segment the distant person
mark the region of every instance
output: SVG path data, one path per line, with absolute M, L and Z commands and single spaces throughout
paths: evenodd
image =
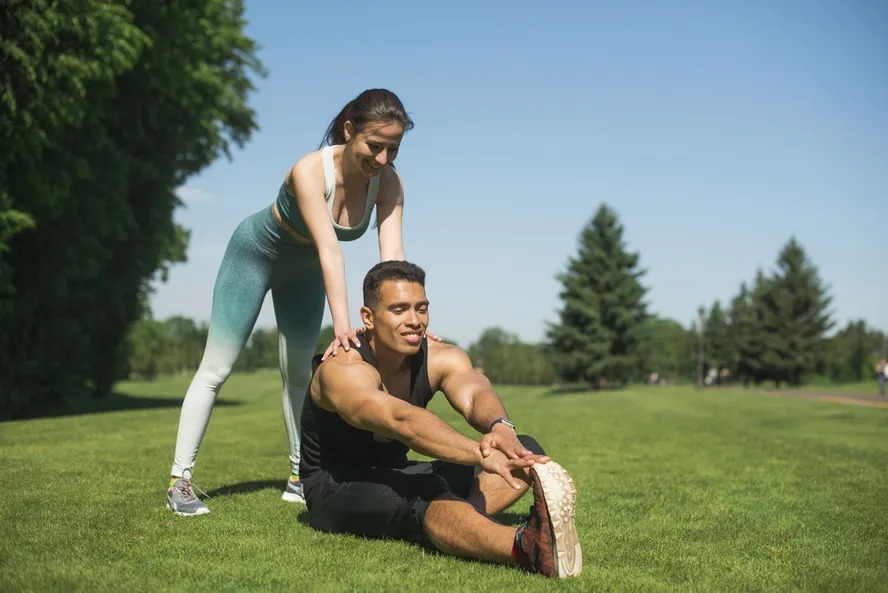
M 273 204 L 243 220 L 233 233 L 216 279 L 208 338 L 204 355 L 183 402 L 169 487 L 168 508 L 182 516 L 209 514 L 209 509 L 194 493 L 191 481 L 193 466 L 216 398 L 251 334 L 267 292 L 271 289 L 280 340 L 280 364 L 283 386 L 283 413 L 289 441 L 290 475 L 282 499 L 292 502 L 304 502 L 302 484 L 299 479 L 300 446 L 298 429 L 304 394 L 311 375 L 311 360 L 318 339 L 326 297 L 332 317 L 335 338 L 323 354 L 325 358 L 360 343 L 349 319 L 343 256 L 338 242 L 356 240 L 367 231 L 375 208 L 380 260 L 403 260 L 402 229 L 403 188 L 393 165 L 404 134 L 414 125 L 396 94 L 384 89 L 370 89 L 348 102 L 330 123 L 320 149 L 304 155 L 289 170 Z
M 888 381 L 888 357 L 882 356 L 880 360 L 876 363 L 875 369 L 879 386 L 879 395 L 884 397 L 886 388 L 886 381 Z
M 714 367 L 710 367 L 708 370 L 703 383 L 707 386 L 712 386 L 717 384 L 718 378 L 718 370 Z
M 424 271 L 409 262 L 391 261 L 377 264 L 364 278 L 362 317 L 366 332 L 360 336 L 360 346 L 322 363 L 319 356 L 302 413 L 303 454 L 301 466 L 310 526 L 321 531 L 372 538 L 394 538 L 429 546 L 447 554 L 505 564 L 554 577 L 578 576 L 583 562 L 574 520 L 576 489 L 566 470 L 546 457 L 535 439 L 518 433 L 486 377 L 474 370 L 467 354 L 455 346 L 423 340 L 429 318 Z M 467 437 L 424 408 L 439 389 L 454 409 L 483 436 L 478 439 Z M 515 503 L 531 487 L 534 499 L 529 518 L 518 529 L 498 523 L 490 517 Z M 436 460 L 429 462 L 408 462 L 410 449 Z

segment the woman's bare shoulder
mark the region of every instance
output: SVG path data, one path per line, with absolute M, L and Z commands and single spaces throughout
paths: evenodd
M 285 180 L 288 189 L 294 196 L 297 188 L 297 182 L 301 183 L 306 181 L 315 182 L 323 180 L 323 165 L 321 155 L 321 150 L 316 150 L 304 155 L 296 161 L 287 173 Z

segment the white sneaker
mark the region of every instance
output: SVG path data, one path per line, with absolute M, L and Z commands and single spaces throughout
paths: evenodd
M 305 502 L 302 482 L 298 480 L 289 479 L 282 495 L 282 500 L 289 502 L 305 504 Z

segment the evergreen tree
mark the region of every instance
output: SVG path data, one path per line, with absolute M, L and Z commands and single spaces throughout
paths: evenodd
M 705 341 L 705 363 L 707 367 L 716 369 L 729 368 L 735 356 L 732 350 L 729 325 L 726 314 L 722 309 L 720 304 L 717 300 L 710 309 L 705 321 L 704 337 Z
M 567 271 L 558 276 L 564 287 L 560 294 L 563 304 L 560 314 L 560 323 L 550 325 L 548 333 L 554 365 L 560 377 L 566 381 L 582 381 L 598 385 L 610 384 L 623 385 L 638 374 L 639 363 L 637 350 L 640 338 L 639 329 L 646 316 L 645 289 L 639 281 L 644 272 L 638 269 L 639 254 L 627 252 L 623 239 L 623 229 L 613 211 L 603 204 L 580 234 L 578 256 L 569 260 Z
M 778 384 L 799 385 L 806 374 L 814 371 L 823 358 L 826 344 L 825 334 L 833 325 L 828 310 L 831 300 L 815 266 L 809 261 L 803 249 L 793 237 L 780 252 L 775 272 L 771 275 L 758 297 L 761 315 L 763 346 L 762 360 L 764 375 Z
M 766 280 L 761 271 L 758 271 L 752 290 L 748 289 L 745 283 L 741 284 L 739 294 L 732 300 L 729 312 L 729 321 L 728 332 L 732 357 L 729 367 L 733 380 L 740 381 L 747 385 L 751 383 L 757 384 L 764 380 L 764 373 L 762 360 L 763 350 L 762 339 L 761 316 L 759 312 L 757 295 L 764 290 Z

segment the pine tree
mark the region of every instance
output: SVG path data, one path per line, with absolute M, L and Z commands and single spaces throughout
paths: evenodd
M 566 381 L 583 381 L 597 385 L 626 383 L 639 372 L 638 347 L 640 339 L 640 326 L 647 316 L 644 296 L 647 290 L 639 283 L 644 271 L 638 269 L 639 255 L 627 251 L 623 241 L 623 229 L 613 211 L 606 205 L 602 205 L 580 235 L 578 256 L 569 260 L 567 271 L 557 276 L 564 286 L 560 294 L 563 304 L 559 323 L 551 325 L 548 332 L 554 365 L 559 376 Z
M 778 258 L 776 271 L 772 274 L 759 296 L 763 337 L 764 338 L 762 360 L 765 376 L 779 384 L 786 382 L 792 385 L 799 385 L 806 374 L 812 372 L 823 358 L 826 345 L 825 334 L 833 326 L 828 309 L 831 301 L 815 267 L 808 259 L 803 249 L 793 237 L 781 251 Z
M 758 271 L 752 290 L 748 289 L 745 283 L 741 284 L 739 294 L 732 300 L 729 312 L 729 329 L 728 333 L 731 346 L 732 357 L 729 368 L 735 380 L 740 381 L 746 384 L 752 383 L 757 384 L 764 380 L 762 357 L 763 350 L 762 341 L 761 317 L 758 307 L 758 294 L 765 289 L 766 280 L 763 273 Z
M 727 317 L 720 304 L 717 300 L 709 310 L 705 323 L 705 364 L 711 368 L 721 369 L 729 366 L 734 356 L 732 350 Z

